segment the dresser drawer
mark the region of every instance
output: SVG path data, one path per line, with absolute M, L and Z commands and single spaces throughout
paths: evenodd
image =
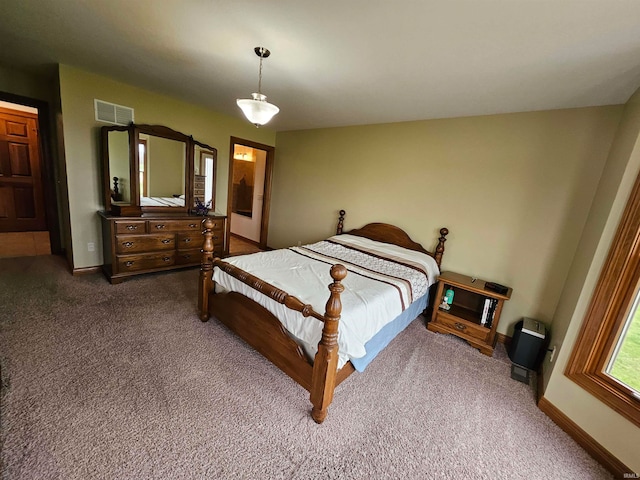
M 177 233 L 177 248 L 186 250 L 196 248 L 201 249 L 203 245 L 204 239 L 203 235 L 199 233 Z M 223 231 L 214 231 L 213 241 L 214 245 L 214 250 L 217 252 L 222 252 L 224 246 L 223 237 Z
M 119 273 L 142 270 L 152 269 L 170 266 L 174 265 L 176 262 L 176 254 L 175 249 L 171 251 L 133 255 L 124 255 L 116 257 Z
M 115 249 L 117 254 L 123 254 L 154 251 L 165 250 L 175 250 L 175 234 L 170 233 L 168 234 L 131 235 L 117 235 L 116 240 Z
M 147 232 L 145 230 L 146 226 L 146 221 L 115 221 L 115 230 L 116 234 L 143 234 Z
M 487 341 L 490 331 L 490 330 L 479 325 L 454 317 L 448 315 L 444 312 L 438 311 L 436 318 L 436 322 L 446 327 L 457 334 L 482 341 Z
M 197 232 L 201 232 L 201 220 L 197 218 L 182 220 L 149 220 L 149 233 L 168 232 L 190 231 Z
M 200 249 L 193 249 L 189 250 L 179 250 L 176 257 L 176 264 L 179 265 L 196 264 L 200 263 L 202 258 L 202 254 Z
M 212 239 L 216 248 L 223 245 L 224 241 L 224 231 L 221 229 L 213 229 L 212 231 L 213 235 Z M 203 243 L 204 239 L 204 238 L 201 234 L 202 240 Z
M 204 240 L 203 235 L 199 232 L 195 232 L 191 233 L 177 233 L 177 249 L 188 249 L 201 248 Z
M 225 220 L 224 218 L 217 218 L 207 217 L 211 219 L 213 223 L 212 230 L 218 230 L 220 231 L 219 235 L 222 235 L 224 230 Z M 199 226 L 199 231 L 203 231 L 204 227 L 200 221 Z M 215 234 L 218 235 L 218 233 Z

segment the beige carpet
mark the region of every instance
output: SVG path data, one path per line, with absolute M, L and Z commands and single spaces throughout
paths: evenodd
M 453 337 L 427 332 L 420 317 L 389 345 L 363 374 L 354 374 L 338 388 L 326 422 L 317 426 L 310 418 L 309 394 L 216 322 L 200 323 L 195 312 L 198 270 L 144 276 L 111 286 L 100 274 L 72 277 L 56 256 L 24 259 L 0 259 L 0 330 L 2 479 L 383 479 L 604 479 L 612 477 L 535 406 L 532 388 L 509 378 L 510 366 L 501 347 L 491 359 Z

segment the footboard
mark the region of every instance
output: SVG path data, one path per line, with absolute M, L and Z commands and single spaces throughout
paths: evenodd
M 213 257 L 213 221 L 208 218 L 203 221 L 203 232 L 204 238 L 200 276 L 198 305 L 200 319 L 206 322 L 212 313 L 248 343 L 309 391 L 312 404 L 312 418 L 320 424 L 326 417 L 328 408 L 333 398 L 333 392 L 337 382 L 338 342 L 338 326 L 342 307 L 340 296 L 344 289 L 341 282 L 346 276 L 347 270 L 343 265 L 335 264 L 330 271 L 333 282 L 329 285 L 330 295 L 326 305 L 324 315 L 314 311 L 311 305 L 305 304 L 298 299 L 239 268 Z M 277 318 L 265 309 L 251 300 L 237 293 L 215 294 L 212 276 L 214 265 L 220 269 L 277 302 L 299 312 L 306 317 L 310 316 L 324 323 L 317 354 L 312 365 L 307 361 L 298 345 L 290 338 Z M 340 381 L 351 372 L 347 369 L 346 374 L 341 375 Z

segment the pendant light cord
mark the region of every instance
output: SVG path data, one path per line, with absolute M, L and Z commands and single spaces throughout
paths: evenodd
M 259 73 L 259 81 L 258 90 L 258 94 L 261 94 L 261 86 L 262 70 L 262 66 L 263 58 L 264 57 L 260 56 Z

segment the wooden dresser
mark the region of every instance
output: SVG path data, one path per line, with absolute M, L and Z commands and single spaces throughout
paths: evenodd
M 112 284 L 119 283 L 127 277 L 148 273 L 199 265 L 201 261 L 201 251 L 203 240 L 201 223 L 204 217 L 184 214 L 146 214 L 136 217 L 114 216 L 106 212 L 99 212 L 102 224 L 104 264 L 103 271 Z M 225 238 L 225 216 L 215 216 L 214 221 L 214 247 L 216 255 L 223 256 L 228 248 Z
M 206 176 L 194 175 L 194 181 L 193 192 L 194 198 L 199 200 L 204 203 L 206 203 L 205 198 L 205 190 Z

